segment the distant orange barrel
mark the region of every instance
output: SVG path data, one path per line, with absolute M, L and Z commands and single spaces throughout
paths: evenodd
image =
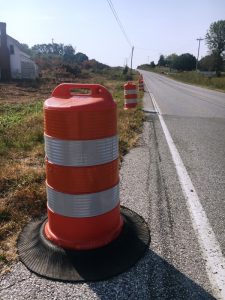
M 133 108 L 137 106 L 137 93 L 136 84 L 132 83 L 133 82 L 129 82 L 125 84 L 124 85 L 124 109 L 126 109 Z
M 140 78 L 138 83 L 139 89 L 139 91 L 144 91 L 144 83 L 143 78 Z
M 57 86 L 53 92 L 51 97 L 44 102 L 45 128 L 46 176 L 48 221 L 45 226 L 44 232 L 47 238 L 60 247 L 72 249 L 91 249 L 100 247 L 109 243 L 117 237 L 121 231 L 123 222 L 120 213 L 118 155 L 117 116 L 116 104 L 113 100 L 111 95 L 103 86 L 96 84 L 76 84 L 68 83 Z M 90 90 L 90 94 L 73 94 L 73 90 L 86 89 Z

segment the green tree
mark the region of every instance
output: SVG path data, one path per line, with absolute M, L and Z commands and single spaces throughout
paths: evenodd
M 196 65 L 196 59 L 192 54 L 186 53 L 177 57 L 174 62 L 174 68 L 181 71 L 190 71 L 195 69 Z
M 204 57 L 199 61 L 198 65 L 200 70 L 203 71 L 215 71 L 216 69 L 216 57 L 212 54 L 210 55 L 208 55 Z
M 176 59 L 177 61 L 178 55 L 174 53 L 171 54 L 166 57 L 166 62 L 167 66 L 171 69 L 175 69 Z
M 220 74 L 220 72 L 223 68 L 223 63 L 225 52 L 225 20 L 219 20 L 219 21 L 212 23 L 209 28 L 208 32 L 207 32 L 205 37 L 208 47 L 211 51 L 212 54 L 215 58 L 215 69 L 217 73 L 218 77 Z
M 79 63 L 83 63 L 83 62 L 88 60 L 88 56 L 80 52 L 76 53 L 74 58 L 75 62 Z
M 164 55 L 160 55 L 158 62 L 158 66 L 165 66 L 166 65 L 166 61 Z
M 156 66 L 154 62 L 155 61 L 151 61 L 150 66 L 151 68 L 155 68 Z
M 67 47 L 62 44 L 52 43 L 48 43 L 50 44 L 38 44 L 34 45 L 31 49 L 33 53 L 38 54 L 45 55 L 49 56 L 48 55 L 62 56 L 64 52 L 64 47 Z
M 64 46 L 61 42 L 60 44 L 56 43 L 52 43 L 50 47 L 53 54 L 55 55 L 62 56 L 64 52 Z
M 66 62 L 73 62 L 75 53 L 75 50 L 72 45 L 65 45 L 63 50 L 64 50 L 63 60 Z
M 32 51 L 34 51 L 34 53 L 39 54 L 47 54 L 49 53 L 47 44 L 37 44 L 31 47 Z

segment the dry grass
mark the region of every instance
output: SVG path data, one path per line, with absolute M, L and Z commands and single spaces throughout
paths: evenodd
M 46 208 L 45 201 L 45 194 L 44 183 L 45 177 L 43 153 L 43 147 L 36 146 L 33 150 L 28 152 L 18 151 L 15 150 L 15 152 L 2 159 L 0 175 L 0 270 L 5 271 L 12 260 L 16 259 L 16 242 L 19 232 L 26 223 L 33 218 L 38 217 L 45 212 Z
M 220 77 L 210 77 L 200 73 L 194 72 L 196 71 L 193 71 L 189 72 L 185 72 L 173 74 L 170 74 L 168 75 L 174 79 L 187 83 L 198 85 L 204 87 L 211 88 L 209 89 L 214 89 L 225 92 L 225 77 L 224 75 Z
M 182 82 L 191 84 L 211 89 L 220 91 L 225 92 L 225 75 L 221 75 L 221 77 L 210 76 L 205 73 L 205 74 L 200 72 L 192 71 L 186 71 L 180 72 L 174 73 L 176 72 L 170 72 L 170 69 L 167 67 L 157 67 L 153 69 L 150 68 L 145 70 L 155 72 L 161 74 L 163 74 L 169 77 Z
M 46 212 L 45 177 L 43 135 L 43 115 L 42 110 L 43 102 L 49 95 L 55 85 L 47 83 L 36 87 L 25 86 L 17 88 L 16 84 L 0 85 L 0 89 L 1 93 L 0 100 L 1 105 L 0 110 L 0 273 L 4 272 L 10 268 L 10 264 L 17 259 L 17 253 L 16 244 L 19 233 L 25 224 L 33 219 L 38 218 Z M 120 158 L 128 152 L 128 150 L 137 144 L 139 134 L 141 131 L 144 117 L 141 108 L 141 104 L 135 109 L 124 111 L 123 106 L 123 79 L 110 79 L 110 76 L 101 76 L 90 78 L 89 82 L 97 82 L 106 86 L 111 92 L 118 105 L 118 121 L 120 154 Z

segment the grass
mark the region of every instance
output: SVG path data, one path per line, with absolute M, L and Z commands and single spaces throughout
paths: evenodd
M 157 67 L 153 69 L 151 68 L 144 68 L 148 71 L 150 71 L 165 75 L 176 80 L 186 83 L 192 84 L 211 89 L 214 89 L 220 91 L 225 92 L 225 74 L 220 77 L 210 77 L 201 73 L 194 71 L 188 71 L 180 72 L 174 73 L 176 72 L 170 72 L 170 69 L 167 67 Z
M 44 100 L 48 98 L 51 91 L 55 86 L 55 84 L 44 84 L 34 89 L 27 86 L 18 87 L 14 84 L 1 84 L 0 89 L 5 93 L 1 93 L 0 102 L 1 102 L 0 111 L 0 273 L 8 270 L 12 262 L 17 260 L 17 252 L 16 243 L 20 230 L 31 220 L 37 218 L 46 213 L 45 173 L 44 158 L 43 129 L 43 111 L 42 109 Z M 105 74 L 92 75 L 90 79 L 86 80 L 87 83 L 100 83 L 107 87 L 112 94 L 118 106 L 118 121 L 119 139 L 120 161 L 122 161 L 124 155 L 133 147 L 137 144 L 138 138 L 141 131 L 144 118 L 140 103 L 136 109 L 126 110 L 123 109 L 123 92 L 124 76 L 117 72 L 109 72 Z
M 178 80 L 182 82 L 198 85 L 203 87 L 207 87 L 207 88 L 219 90 L 225 92 L 225 77 L 224 75 L 220 77 L 208 77 L 200 73 L 194 72 L 196 71 L 192 71 L 190 72 L 185 72 L 170 74 L 171 73 L 167 74 L 174 79 Z
M 0 147 L 0 156 L 5 156 L 9 153 L 10 149 L 30 150 L 38 143 L 43 143 L 43 130 L 41 125 L 43 120 L 42 111 L 43 101 L 39 101 L 34 103 L 18 104 L 14 105 L 10 104 L 3 104 L 0 109 L 0 134 L 1 138 Z

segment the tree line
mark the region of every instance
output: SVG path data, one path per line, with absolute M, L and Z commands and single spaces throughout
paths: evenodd
M 79 63 L 88 60 L 88 56 L 85 54 L 80 52 L 76 53 L 75 52 L 75 48 L 71 45 L 65 45 L 61 43 L 49 43 L 47 44 L 37 44 L 31 47 L 31 48 L 26 44 L 21 44 L 22 50 L 33 58 L 35 58 L 39 56 L 54 57 L 58 57 L 62 59 L 62 61 L 69 62 L 75 62 Z
M 28 54 L 37 64 L 41 70 L 50 70 L 58 68 L 64 68 L 68 72 L 72 73 L 74 75 L 78 75 L 81 73 L 82 69 L 98 71 L 109 68 L 110 67 L 97 61 L 93 59 L 89 60 L 88 56 L 80 51 L 76 53 L 76 49 L 71 45 L 65 45 L 62 43 L 44 43 L 42 44 L 37 44 L 31 47 L 26 44 L 21 44 L 21 50 Z
M 197 62 L 196 57 L 189 53 L 185 53 L 180 55 L 174 53 L 167 56 L 163 55 L 160 55 L 157 66 L 162 67 L 169 67 L 171 71 L 171 69 L 181 71 L 191 71 L 195 69 L 202 71 L 215 71 L 218 76 L 220 76 L 221 72 L 225 70 L 225 20 L 220 20 L 215 22 L 210 25 L 209 29 L 206 34 L 205 39 L 207 45 L 209 50 L 209 54 L 202 58 Z M 148 66 L 151 68 L 155 68 L 156 66 L 153 60 L 150 64 L 144 67 Z
M 189 53 L 185 53 L 180 55 L 174 53 L 165 57 L 164 55 L 160 55 L 159 62 L 158 60 L 158 65 L 159 67 L 166 66 L 170 68 L 171 69 L 175 69 L 181 71 L 190 71 L 196 68 L 196 59 L 193 55 Z

